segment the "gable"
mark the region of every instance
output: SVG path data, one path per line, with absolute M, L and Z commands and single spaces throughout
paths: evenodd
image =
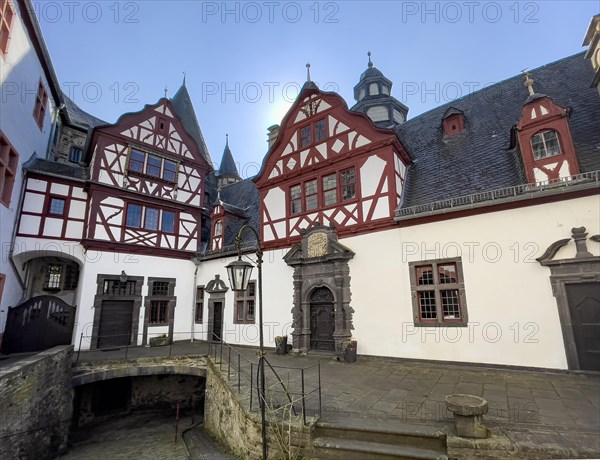
M 357 152 L 378 147 L 383 143 L 395 140 L 395 136 L 392 130 L 377 128 L 370 119 L 362 114 L 350 111 L 341 97 L 334 93 L 327 93 L 310 88 L 303 90 L 293 106 L 283 120 L 278 139 L 267 154 L 260 171 L 255 180 L 259 187 L 268 181 L 278 181 L 321 166 L 332 163 Z
M 164 98 L 154 105 L 147 105 L 140 112 L 123 114 L 114 125 L 98 128 L 95 133 L 105 133 L 123 137 L 127 142 L 181 159 L 185 159 L 206 165 L 207 169 L 211 169 L 200 153 L 197 143 L 186 130 L 175 112 L 171 102 Z

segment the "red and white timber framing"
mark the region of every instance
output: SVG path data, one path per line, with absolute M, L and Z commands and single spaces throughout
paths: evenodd
M 305 87 L 294 105 L 283 119 L 277 141 L 272 145 L 264 160 L 261 170 L 254 180 L 260 192 L 261 202 L 261 232 L 265 248 L 284 247 L 299 241 L 301 229 L 316 223 L 325 225 L 334 224 L 340 236 L 363 233 L 394 227 L 394 212 L 401 199 L 406 169 L 411 160 L 396 136 L 393 130 L 377 128 L 367 116 L 349 110 L 344 100 L 336 93 L 322 92 L 315 88 Z M 300 185 L 303 191 L 306 183 L 317 179 L 317 204 L 316 209 L 306 210 L 304 194 L 301 212 L 292 213 L 291 205 L 291 188 Z M 341 192 L 341 172 L 354 169 L 355 195 L 345 200 Z M 324 196 L 324 177 L 337 174 L 337 192 L 335 202 L 326 206 Z M 306 146 L 302 147 L 302 129 L 311 126 L 312 137 Z M 324 134 L 316 141 L 315 132 L 319 121 L 321 128 L 325 123 Z

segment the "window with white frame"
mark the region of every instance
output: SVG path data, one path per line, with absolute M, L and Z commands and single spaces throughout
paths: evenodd
M 534 157 L 537 160 L 543 159 L 547 157 L 555 156 L 561 154 L 560 141 L 559 143 L 558 133 L 554 130 L 546 130 L 532 135 L 531 141 L 531 145 Z

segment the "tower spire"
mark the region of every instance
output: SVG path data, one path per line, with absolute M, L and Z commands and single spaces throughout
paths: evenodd
M 228 134 L 226 134 L 226 147 L 228 147 Z
M 308 63 L 306 64 L 307 72 L 307 82 L 310 82 L 311 81 L 310 70 L 310 63 Z
M 368 67 L 371 68 L 373 67 L 373 64 L 371 58 L 372 53 L 369 51 L 367 52 L 369 61 L 368 63 Z
M 165 85 L 164 92 L 164 98 L 167 98 L 168 87 L 166 86 Z
M 184 70 L 183 75 L 183 79 L 182 86 L 185 86 L 186 82 L 186 73 Z

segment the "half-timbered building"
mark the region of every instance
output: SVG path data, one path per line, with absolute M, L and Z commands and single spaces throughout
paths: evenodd
M 409 119 L 409 108 L 392 96 L 392 82 L 370 61 L 354 89 L 355 104 L 351 109 L 338 93 L 322 91 L 309 77 L 280 125 L 269 127 L 269 146 L 256 177 L 241 179 L 228 138 L 219 167 L 213 166 L 185 82 L 172 99 L 165 98 L 107 124 L 88 115 L 66 98 L 66 120 L 46 158 L 38 154 L 27 161 L 11 259 L 24 288 L 16 325 L 8 324 L 7 332 L 20 332 L 21 348 L 38 336 L 36 347 L 46 346 L 54 338 L 35 334 L 32 320 L 39 316 L 41 298 L 49 306 L 44 321 L 69 321 L 63 312 L 74 311 L 67 338 L 84 349 L 149 344 L 151 338 L 164 334 L 171 340 L 222 340 L 235 344 L 258 344 L 259 297 L 262 293 L 266 345 L 274 345 L 275 336 L 287 335 L 294 353 L 341 353 L 348 340 L 357 340 L 358 354 L 565 369 L 598 369 L 600 322 L 600 204 L 598 194 L 600 167 L 600 106 L 591 61 L 578 54 L 513 77 Z M 263 252 L 264 291 L 260 294 L 255 272 L 245 293 L 233 293 L 228 286 L 225 265 L 238 255 L 235 238 L 246 223 L 257 229 Z M 251 259 L 257 242 L 249 231 L 241 239 L 241 252 Z

